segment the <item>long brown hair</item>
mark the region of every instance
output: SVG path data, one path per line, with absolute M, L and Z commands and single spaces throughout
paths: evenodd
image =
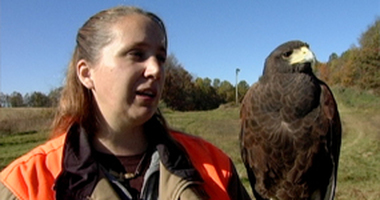
M 101 49 L 112 41 L 111 26 L 123 17 L 132 14 L 141 14 L 150 18 L 160 26 L 165 36 L 165 44 L 167 48 L 167 38 L 165 26 L 160 18 L 154 14 L 135 7 L 123 6 L 120 6 L 102 11 L 89 18 L 87 22 L 79 29 L 76 39 L 76 46 L 67 70 L 65 85 L 62 91 L 60 100 L 52 126 L 52 132 L 51 137 L 54 138 L 66 132 L 70 128 L 72 124 L 77 123 L 81 125 L 88 133 L 93 132 L 97 126 L 97 121 L 95 115 L 96 106 L 91 91 L 82 85 L 77 75 L 76 68 L 77 63 L 82 59 L 83 59 L 91 63 L 96 63 Z M 165 121 L 158 109 L 151 120 L 156 120 L 166 129 L 168 129 Z

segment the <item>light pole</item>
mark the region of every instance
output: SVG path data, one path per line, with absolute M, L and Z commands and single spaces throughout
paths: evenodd
M 240 69 L 238 68 L 236 68 L 236 78 L 235 91 L 235 95 L 236 105 L 238 105 L 238 74 L 240 71 Z

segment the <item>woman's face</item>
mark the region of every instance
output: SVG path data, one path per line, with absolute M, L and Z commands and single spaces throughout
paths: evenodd
M 122 18 L 112 26 L 112 30 L 113 36 L 111 42 L 102 49 L 101 48 L 97 62 L 89 67 L 88 76 L 92 82 L 89 87 L 92 91 L 102 116 L 109 127 L 115 131 L 122 131 L 126 128 L 140 126 L 153 116 L 157 108 L 164 84 L 164 71 L 163 67 L 166 57 L 165 35 L 159 25 L 146 16 L 139 14 L 132 14 Z

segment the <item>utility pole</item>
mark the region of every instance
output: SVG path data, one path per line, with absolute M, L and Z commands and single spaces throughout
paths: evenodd
M 235 95 L 236 105 L 238 105 L 238 74 L 240 71 L 240 69 L 238 68 L 236 68 L 236 77 L 235 92 L 236 92 Z

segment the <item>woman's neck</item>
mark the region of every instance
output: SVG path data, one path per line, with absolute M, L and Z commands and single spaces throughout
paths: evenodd
M 144 132 L 143 126 L 137 126 L 139 127 L 132 128 L 128 130 L 116 132 L 108 129 L 107 130 L 103 130 L 96 132 L 95 136 L 92 141 L 95 149 L 100 152 L 113 154 L 120 156 L 128 156 L 140 154 L 146 151 L 148 146 L 148 142 L 146 136 Z

